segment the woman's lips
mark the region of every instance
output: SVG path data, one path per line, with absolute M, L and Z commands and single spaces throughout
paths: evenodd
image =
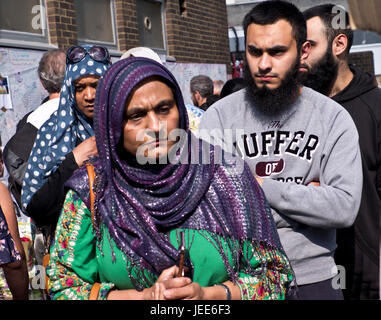
M 165 140 L 156 140 L 144 143 L 144 145 L 150 146 L 153 145 L 156 147 L 160 146 L 158 145 L 163 145 L 167 143 L 167 142 L 166 138 Z

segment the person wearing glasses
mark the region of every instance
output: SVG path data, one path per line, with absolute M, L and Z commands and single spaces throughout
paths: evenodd
M 55 226 L 64 200 L 64 182 L 91 157 L 97 155 L 97 149 L 94 136 L 93 123 L 95 94 L 98 81 L 111 64 L 110 55 L 106 48 L 99 46 L 77 46 L 69 48 L 66 54 L 66 67 L 64 79 L 61 89 L 58 109 L 50 117 L 39 129 L 36 140 L 30 155 L 24 177 L 21 195 L 22 208 L 39 226 Z

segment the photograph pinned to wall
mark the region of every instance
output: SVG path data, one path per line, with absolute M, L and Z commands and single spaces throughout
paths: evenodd
M 0 74 L 0 109 L 4 111 L 11 109 L 13 109 L 10 91 L 9 84 L 9 80 L 7 76 L 1 76 Z

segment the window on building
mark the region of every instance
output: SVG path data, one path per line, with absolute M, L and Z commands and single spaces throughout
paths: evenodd
M 48 38 L 46 12 L 45 0 L 13 0 L 11 1 L 0 1 L 0 38 L 2 43 L 7 42 L 17 42 L 21 41 L 28 42 L 41 42 L 48 43 Z
M 187 4 L 185 0 L 179 0 L 179 4 L 180 14 L 181 16 L 185 17 L 187 13 Z
M 166 49 L 165 41 L 164 20 L 164 1 L 156 0 L 138 0 L 136 2 L 138 23 L 139 37 L 139 42 L 141 46 L 149 47 L 158 51 L 164 53 Z
M 116 48 L 115 24 L 114 11 L 114 0 L 75 0 L 75 5 L 78 39 L 80 43 L 101 43 L 111 48 Z

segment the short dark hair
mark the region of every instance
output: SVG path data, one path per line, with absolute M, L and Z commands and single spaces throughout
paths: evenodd
M 243 21 L 243 26 L 245 37 L 245 42 L 246 44 L 247 30 L 251 23 L 262 25 L 274 24 L 280 20 L 286 20 L 292 26 L 292 35 L 296 41 L 298 52 L 300 50 L 304 42 L 306 42 L 307 34 L 306 22 L 303 15 L 297 7 L 289 2 L 277 0 L 272 0 L 268 1 L 265 1 L 258 4 L 246 15 Z
M 53 49 L 45 52 L 41 59 L 39 63 L 38 70 L 38 74 L 41 82 L 44 88 L 51 94 L 60 92 L 64 77 L 66 64 L 66 54 L 64 50 L 60 49 Z
M 333 25 L 333 21 L 336 16 L 337 18 L 337 13 L 333 12 L 336 5 L 334 4 L 326 4 L 322 5 L 318 5 L 308 9 L 303 12 L 306 21 L 310 19 L 315 17 L 319 17 L 323 22 L 325 27 L 327 39 L 330 46 L 333 41 L 339 34 L 345 34 L 348 40 L 348 45 L 345 52 L 348 56 L 353 43 L 353 32 L 350 26 L 349 14 L 345 10 L 345 29 L 340 28 L 340 24 L 336 29 Z
M 224 85 L 221 91 L 220 98 L 226 97 L 227 96 L 246 87 L 247 86 L 246 81 L 242 78 L 234 78 L 229 80 L 224 84 Z
M 213 81 L 210 77 L 203 75 L 199 75 L 194 77 L 193 77 L 190 82 L 190 89 L 192 93 L 195 93 L 197 90 L 204 99 L 210 95 L 213 95 L 214 87 Z

